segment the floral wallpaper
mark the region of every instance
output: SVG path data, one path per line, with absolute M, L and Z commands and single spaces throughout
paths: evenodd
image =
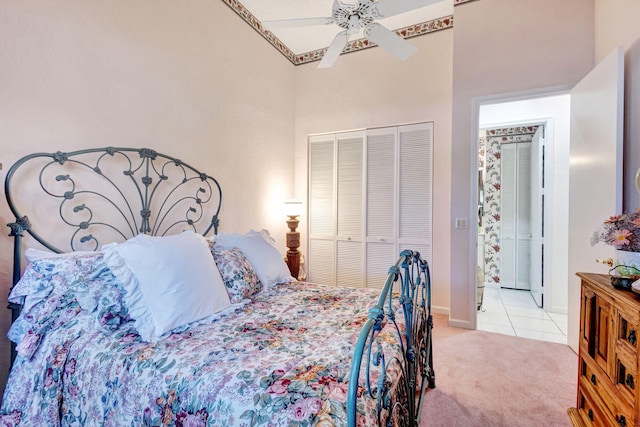
M 485 131 L 479 145 L 484 147 L 484 162 L 479 163 L 484 165 L 484 198 L 482 223 L 485 237 L 484 258 L 485 283 L 500 283 L 500 195 L 501 183 L 500 179 L 501 161 L 501 144 L 507 143 L 530 142 L 538 126 L 522 126 L 518 127 L 489 129 Z

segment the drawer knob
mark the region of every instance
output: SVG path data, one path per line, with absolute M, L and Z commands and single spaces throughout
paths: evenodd
M 588 418 L 592 421 L 594 420 L 593 411 L 594 410 L 590 409 L 588 411 Z
M 618 424 L 622 427 L 626 427 L 626 418 L 623 416 L 625 415 L 621 415 L 617 417 Z
M 637 341 L 636 337 L 636 333 L 635 329 L 631 329 L 628 336 L 628 342 L 634 346 L 635 346 Z
M 597 383 L 596 375 L 594 374 L 592 374 L 591 377 L 591 379 L 590 379 L 593 384 L 596 385 Z
M 627 374 L 625 382 L 628 387 L 632 389 L 634 389 L 634 379 L 632 375 L 631 374 Z

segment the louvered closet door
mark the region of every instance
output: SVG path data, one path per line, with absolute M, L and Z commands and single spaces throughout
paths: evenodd
M 530 222 L 531 210 L 531 142 L 525 143 L 518 143 L 517 170 L 518 181 L 517 186 L 517 259 L 516 258 L 517 265 L 516 288 L 530 290 L 530 276 L 531 240 L 532 236 L 531 231 L 531 222 Z
M 337 135 L 337 228 L 336 245 L 337 251 L 336 264 L 336 283 L 342 286 L 362 287 L 364 282 L 362 273 L 363 267 L 363 167 L 364 132 L 351 132 Z
M 396 175 L 396 162 L 397 128 L 384 128 L 367 131 L 366 150 L 367 169 L 366 174 L 366 235 L 365 239 L 366 287 L 371 288 L 381 288 L 386 280 L 389 268 L 397 259 L 399 254 L 396 245 L 396 188 L 397 184 Z
M 334 220 L 335 210 L 335 185 L 334 156 L 335 136 L 326 136 L 310 137 L 309 142 L 309 251 L 307 258 L 308 280 L 318 283 L 327 284 L 335 284 L 335 224 Z
M 398 178 L 399 182 L 398 201 L 398 242 L 399 250 L 410 249 L 419 251 L 424 259 L 432 264 L 432 202 L 433 136 L 433 122 L 420 124 L 403 126 L 398 128 L 399 151 L 398 156 Z
M 531 151 L 531 142 L 522 143 L 502 144 L 501 149 L 500 230 L 500 284 L 504 287 L 520 289 L 530 289 L 530 249 L 531 235 L 530 212 L 530 187 L 531 171 L 530 167 Z
M 309 137 L 309 245 L 307 263 L 309 270 L 309 281 L 355 287 L 381 287 L 386 279 L 389 267 L 393 265 L 402 249 L 418 250 L 430 263 L 432 255 L 432 145 L 433 123 L 366 130 L 361 132 L 348 132 L 331 135 Z
M 502 144 L 500 150 L 501 155 L 500 160 L 500 274 L 500 283 L 502 287 L 515 288 L 516 278 L 516 235 L 517 213 L 517 202 L 516 198 L 517 188 L 517 177 L 516 173 L 517 161 L 517 155 L 516 144 Z

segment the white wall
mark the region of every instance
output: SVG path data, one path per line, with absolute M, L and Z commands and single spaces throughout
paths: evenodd
M 428 121 L 434 121 L 434 142 L 433 261 L 432 269 L 434 309 L 448 313 L 449 301 L 449 240 L 448 235 L 450 211 L 451 101 L 452 74 L 451 70 L 452 30 L 446 30 L 409 40 L 419 48 L 417 53 L 403 63 L 379 47 L 341 56 L 332 68 L 319 70 L 316 62 L 296 68 L 296 197 L 303 200 L 307 199 L 307 136 L 311 134 Z M 301 221 L 302 232 L 306 233 L 306 221 Z
M 640 207 L 640 193 L 635 189 L 634 180 L 636 172 L 640 166 L 640 122 L 638 118 L 640 114 L 640 24 L 640 2 L 633 0 L 595 0 L 596 17 L 595 22 L 595 52 L 596 62 L 600 62 L 618 46 L 623 46 L 625 51 L 625 88 L 624 141 L 624 179 L 623 198 L 624 210 L 631 211 Z
M 594 13 L 592 1 L 572 0 L 559 2 L 552 0 L 477 0 L 460 5 L 454 9 L 453 91 L 451 209 L 452 218 L 474 218 L 476 208 L 472 186 L 475 181 L 473 175 L 476 163 L 477 116 L 473 116 L 474 100 L 491 95 L 531 91 L 535 89 L 562 86 L 572 86 L 593 67 L 593 31 Z M 452 258 L 457 260 L 451 264 L 451 324 L 471 328 L 475 328 L 475 266 L 472 262 L 475 258 L 475 230 L 450 229 Z
M 0 173 L 2 181 L 9 166 L 21 156 L 37 151 L 69 151 L 86 147 L 111 146 L 148 147 L 177 157 L 217 178 L 223 189 L 221 231 L 245 231 L 250 228 L 270 228 L 284 254 L 285 223 L 280 204 L 293 194 L 294 67 L 221 1 L 121 0 L 61 1 L 25 0 L 20 2 L 3 1 L 0 10 L 0 160 L 5 166 Z M 10 285 L 12 242 L 7 229 L 0 234 L 0 293 L 7 296 Z M 10 316 L 9 310 L 0 310 L 0 385 L 4 385 L 8 364 L 8 342 L 5 338 Z M 12 222 L 6 203 L 0 203 L 0 225 Z
M 569 151 L 570 123 L 569 119 L 570 107 L 570 96 L 565 94 L 517 101 L 486 104 L 480 106 L 479 123 L 480 128 L 490 128 L 513 125 L 548 123 L 545 154 L 546 171 L 545 182 L 545 256 L 546 264 L 544 272 L 545 294 L 544 298 L 545 310 L 560 313 L 567 313 L 568 284 L 567 255 L 568 200 L 566 196 L 569 183 Z

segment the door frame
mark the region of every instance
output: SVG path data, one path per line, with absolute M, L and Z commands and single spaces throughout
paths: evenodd
M 488 95 L 472 98 L 472 104 L 471 133 L 470 138 L 472 142 L 473 152 L 471 159 L 470 170 L 475 171 L 471 174 L 471 188 L 478 188 L 478 171 L 479 129 L 479 120 L 480 106 L 485 105 L 528 100 L 553 96 L 568 94 L 572 87 L 568 85 L 555 86 L 522 91 Z M 476 276 L 478 235 L 476 227 L 469 227 L 469 244 L 468 286 L 469 315 L 471 329 L 477 329 Z M 471 191 L 469 218 L 477 218 L 478 195 L 476 191 Z M 544 123 L 547 130 L 554 125 L 552 120 L 543 121 L 537 119 L 531 123 Z M 526 121 L 519 121 L 520 124 Z

